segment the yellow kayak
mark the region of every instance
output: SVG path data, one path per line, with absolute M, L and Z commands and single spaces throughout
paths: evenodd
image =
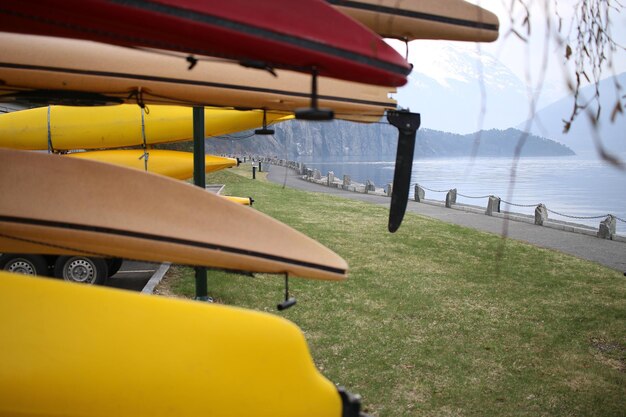
M 253 204 L 254 200 L 250 197 L 246 197 L 228 196 L 222 196 L 226 199 L 241 205 L 250 206 Z
M 218 305 L 148 296 L 113 289 L 90 287 L 0 272 L 0 332 L 3 336 L 0 345 L 0 416 L 43 417 L 47 416 L 116 417 L 202 416 L 237 417 L 252 415 L 256 417 L 339 417 L 357 412 L 332 383 L 320 374 L 312 360 L 303 334 L 295 324 L 273 315 Z
M 147 167 L 147 171 L 177 179 L 187 179 L 193 177 L 193 153 L 187 152 L 164 150 L 147 150 L 145 154 L 143 150 L 140 149 L 136 150 L 108 150 L 70 153 L 64 156 L 73 158 L 84 159 L 111 163 L 117 165 L 143 170 Z M 237 160 L 233 158 L 228 158 L 211 155 L 205 155 L 205 172 L 212 172 L 237 165 Z M 144 155 L 147 155 L 147 165 L 146 163 Z
M 0 115 L 0 147 L 28 150 L 45 150 L 104 149 L 144 145 L 144 137 L 147 145 L 189 140 L 193 139 L 192 122 L 192 107 L 150 105 L 145 112 L 137 105 L 127 104 L 125 105 L 89 107 L 59 106 L 42 107 L 3 114 Z M 242 111 L 229 109 L 205 108 L 205 133 L 207 137 L 228 134 L 263 126 L 263 111 L 257 110 Z M 293 118 L 285 113 L 267 112 L 266 117 L 267 123 Z
M 144 154 L 144 150 L 112 150 L 81 152 L 70 153 L 63 156 L 74 158 L 91 160 L 110 163 L 140 170 L 145 170 L 147 164 L 147 171 L 176 179 L 184 180 L 193 177 L 193 153 L 187 152 L 163 150 L 153 150 L 147 150 L 148 160 L 148 164 L 145 163 Z M 221 157 L 213 155 L 205 155 L 205 173 L 213 172 L 238 165 L 237 164 L 237 159 L 231 158 Z M 254 200 L 250 197 L 222 196 L 226 199 L 241 205 L 251 206 Z

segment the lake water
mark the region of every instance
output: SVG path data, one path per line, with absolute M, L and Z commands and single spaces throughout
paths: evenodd
M 544 203 L 549 210 L 570 216 L 589 217 L 612 214 L 626 221 L 626 173 L 598 159 L 595 154 L 564 157 L 534 157 L 521 159 L 513 177 L 513 158 L 474 158 L 418 159 L 413 162 L 412 184 L 419 183 L 422 187 L 434 190 L 448 190 L 456 187 L 458 194 L 456 202 L 486 207 L 487 198 L 467 198 L 494 195 L 511 203 L 523 205 Z M 369 179 L 379 188 L 393 181 L 395 161 L 360 161 L 347 159 L 322 162 L 313 158 L 305 158 L 300 160 L 312 168 L 318 168 L 323 175 L 332 170 L 336 176 L 349 175 L 353 181 L 363 183 Z M 597 228 L 601 219 L 572 219 L 549 212 L 550 218 L 588 225 Z M 502 210 L 534 215 L 534 207 L 527 208 L 512 206 L 502 203 Z M 426 199 L 445 200 L 446 193 L 426 190 Z M 626 222 L 617 220 L 617 230 L 620 235 L 626 235 Z M 626 162 L 626 154 L 621 154 L 621 158 Z M 411 199 L 415 188 L 411 185 Z

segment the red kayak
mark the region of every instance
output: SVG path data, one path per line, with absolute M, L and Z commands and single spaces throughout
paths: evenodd
M 278 67 L 310 72 L 315 68 L 319 74 L 362 83 L 390 86 L 403 86 L 411 67 L 405 60 L 376 34 L 321 0 L 236 0 L 37 0 L 1 1 L 0 10 L 0 30 L 84 39 L 132 47 L 147 47 L 236 60 L 254 67 Z

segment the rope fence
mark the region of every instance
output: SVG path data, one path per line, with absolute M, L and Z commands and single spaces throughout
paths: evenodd
M 546 208 L 546 211 L 553 214 L 570 219 L 583 220 L 605 219 L 610 216 L 620 222 L 626 223 L 626 220 L 612 214 L 608 214 L 593 216 L 580 216 L 570 215 Z M 499 201 L 507 205 L 516 207 L 529 208 L 537 207 L 541 205 L 540 203 L 534 204 L 519 204 L 507 201 L 500 198 Z M 456 194 L 462 197 L 472 199 L 483 199 L 485 198 L 494 197 L 493 195 L 473 196 L 462 194 L 457 191 Z M 429 188 L 420 184 L 414 184 L 414 185 L 431 192 L 442 193 L 447 193 L 452 190 L 440 190 Z
M 508 205 L 519 207 L 535 207 L 539 205 L 540 204 L 518 204 L 506 201 L 502 199 L 500 201 Z
M 456 194 L 458 195 L 467 198 L 474 199 L 478 199 L 489 198 L 490 196 L 491 195 L 479 196 L 472 196 L 466 195 L 459 193 Z
M 433 192 L 440 192 L 438 193 L 446 192 L 446 193 L 450 190 L 437 190 L 428 188 L 422 185 L 420 185 L 420 187 L 426 190 Z
M 576 216 L 564 214 L 550 209 L 547 209 L 548 212 L 554 214 L 564 217 L 575 219 L 584 220 L 598 219 L 605 218 L 609 216 L 609 214 L 602 215 L 598 216 Z

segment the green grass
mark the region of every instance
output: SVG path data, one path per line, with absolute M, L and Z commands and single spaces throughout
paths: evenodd
M 351 265 L 349 280 L 339 283 L 292 278 L 289 288 L 298 299 L 297 306 L 281 314 L 274 309 L 283 296 L 283 277 L 260 274 L 253 278 L 209 271 L 209 292 L 220 302 L 279 314 L 298 324 L 307 338 L 315 363 L 327 378 L 361 394 L 366 411 L 379 416 L 626 416 L 626 278 L 619 272 L 554 251 L 550 251 L 408 213 L 397 234 L 386 232 L 388 209 L 326 195 L 287 189 L 261 180 L 251 181 L 248 164 L 238 169 L 208 175 L 207 183 L 227 183 L 226 194 L 255 197 L 255 208 L 294 227 L 339 253 Z M 194 295 L 193 271 L 176 267 L 165 281 L 175 293 L 190 297 Z M 251 238 L 264 238 L 251 231 Z

